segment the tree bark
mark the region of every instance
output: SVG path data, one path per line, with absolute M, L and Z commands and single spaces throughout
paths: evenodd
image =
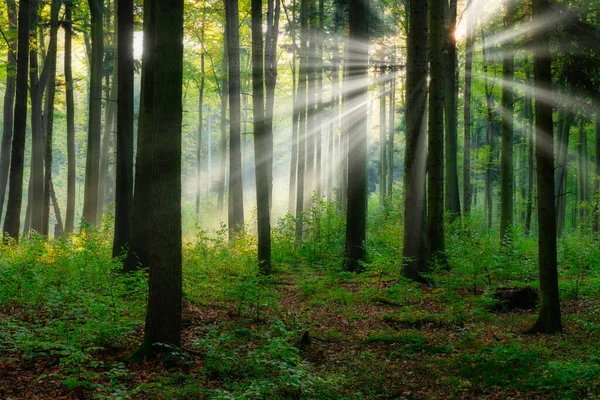
M 514 51 L 512 41 L 508 40 L 504 45 L 503 51 L 502 94 L 502 149 L 500 171 L 501 178 L 500 221 L 500 240 L 503 241 L 510 235 L 510 230 L 513 223 L 513 186 L 514 182 L 513 159 L 513 138 L 514 134 L 513 130 L 514 110 L 514 87 L 513 83 L 514 77 Z M 513 23 L 513 7 L 510 5 L 504 5 L 504 26 L 505 30 L 512 29 Z
M 102 66 L 104 49 L 103 38 L 103 22 L 102 18 L 103 0 L 88 0 L 91 18 L 91 40 L 92 54 L 91 58 L 89 115 L 87 152 L 85 178 L 83 209 L 83 221 L 92 226 L 97 226 L 99 168 L 100 147 L 101 129 L 102 89 Z
M 65 31 L 64 56 L 65 89 L 66 99 L 67 144 L 67 200 L 65 220 L 65 233 L 69 234 L 73 232 L 74 226 L 75 204 L 75 191 L 76 169 L 75 146 L 75 130 L 74 107 L 72 61 L 72 10 L 73 6 L 72 2 L 68 1 L 65 4 L 65 22 L 63 26 Z
M 227 26 L 225 26 L 223 57 L 221 68 L 222 74 L 221 97 L 221 108 L 220 131 L 219 154 L 219 167 L 218 198 L 218 206 L 221 211 L 224 205 L 225 182 L 226 176 L 227 139 L 227 111 L 229 92 L 228 63 Z
M 471 171 L 471 102 L 472 67 L 474 46 L 474 34 L 475 30 L 473 27 L 473 10 L 466 10 L 466 33 L 465 66 L 464 112 L 464 130 L 463 153 L 463 197 L 462 201 L 463 209 L 463 214 L 466 218 L 471 212 L 472 196 Z
M 428 152 L 428 180 L 427 184 L 428 196 L 428 238 L 430 255 L 439 259 L 444 259 L 444 130 L 444 83 L 443 40 L 444 14 L 443 0 L 431 0 L 429 26 L 430 31 L 429 48 L 431 70 L 429 87 Z
M 554 198 L 554 178 L 552 106 L 542 93 L 551 91 L 552 78 L 551 67 L 551 57 L 549 45 L 549 31 L 552 27 L 546 21 L 550 6 L 548 0 L 533 0 L 533 21 L 543 26 L 545 30 L 537 34 L 535 46 L 534 62 L 535 106 L 536 141 L 537 181 L 538 190 L 539 258 L 540 291 L 541 297 L 539 316 L 530 332 L 554 333 L 562 331 L 558 282 L 556 238 L 556 212 Z
M 346 235 L 344 269 L 348 271 L 357 271 L 363 268 L 362 264 L 366 256 L 365 242 L 366 236 L 367 198 L 367 164 L 368 160 L 367 137 L 367 106 L 368 84 L 368 14 L 369 10 L 366 2 L 361 0 L 349 0 L 349 51 L 351 63 L 348 67 L 344 100 L 344 113 L 348 121 L 347 127 L 348 145 L 348 177 Z
M 428 1 L 409 1 L 409 18 L 407 51 L 406 90 L 406 145 L 404 179 L 405 196 L 404 205 L 404 232 L 403 263 L 402 272 L 404 276 L 410 279 L 420 281 L 427 280 L 424 276 L 429 270 L 427 264 L 427 250 L 424 232 L 425 216 L 425 192 L 427 139 L 426 130 L 427 98 L 427 63 L 428 31 L 427 27 L 428 15 Z
M 17 41 L 13 39 L 17 36 L 17 8 L 15 0 L 6 0 L 8 16 L 8 36 L 10 40 L 8 44 L 8 49 L 6 77 L 6 85 L 4 94 L 3 115 L 3 125 L 2 138 L 0 148 L 0 221 L 2 219 L 7 188 L 11 154 L 11 147 L 13 130 L 16 83 L 17 57 Z
M 30 4 L 29 0 L 20 0 L 19 4 L 18 19 L 17 69 L 16 74 L 16 89 L 13 136 L 11 151 L 9 182 L 9 189 L 6 212 L 3 228 L 5 238 L 11 238 L 18 242 L 19 237 L 22 196 L 25 141 L 27 110 L 27 91 L 28 81 L 27 77 L 28 67 L 29 35 L 29 10 Z
M 386 108 L 386 98 L 384 74 L 382 73 L 380 78 L 379 87 L 379 119 L 380 127 L 379 131 L 380 151 L 379 188 L 379 198 L 380 206 L 384 207 L 385 203 L 387 178 L 386 174 L 387 172 L 387 157 L 386 138 L 387 134 L 386 127 L 386 121 L 387 117 Z
M 117 65 L 117 100 L 116 161 L 115 225 L 113 247 L 113 258 L 121 255 L 125 249 L 130 237 L 131 221 L 133 211 L 133 147 L 134 89 L 133 85 L 134 79 L 134 57 L 133 53 L 134 29 L 134 0 L 119 0 L 116 4 L 117 12 L 117 55 L 116 59 Z
M 227 45 L 228 56 L 229 84 L 230 146 L 229 157 L 230 163 L 228 204 L 229 204 L 228 220 L 229 236 L 230 240 L 234 238 L 237 233 L 243 231 L 244 227 L 242 172 L 240 104 L 240 68 L 238 0 L 225 0 Z
M 449 217 L 451 222 L 460 217 L 461 210 L 460 205 L 459 187 L 458 178 L 458 165 L 457 160 L 458 154 L 457 136 L 458 114 L 457 99 L 458 95 L 457 82 L 457 53 L 455 33 L 456 29 L 457 11 L 457 0 L 450 0 L 449 4 L 444 0 L 446 11 L 446 19 L 444 35 L 445 59 L 444 84 L 445 96 L 444 102 L 445 110 L 445 152 L 446 156 L 445 173 L 446 190 L 445 191 L 445 210 L 449 213 Z
M 525 102 L 526 100 L 526 115 L 527 121 L 526 126 L 526 130 L 528 138 L 528 167 L 527 200 L 525 224 L 525 234 L 528 236 L 531 230 L 531 225 L 534 202 L 534 172 L 535 174 L 534 165 L 534 120 L 532 98 L 532 91 L 527 88 Z M 529 69 L 526 69 L 526 81 L 530 83 L 531 79 Z
M 305 209 L 304 204 L 306 152 L 305 152 L 307 131 L 306 126 L 306 104 L 307 54 L 308 18 L 308 0 L 301 0 L 300 7 L 300 45 L 298 81 L 296 106 L 299 114 L 298 119 L 298 147 L 296 191 L 296 224 L 295 228 L 296 242 L 298 244 L 302 243 L 304 226 L 303 222 Z

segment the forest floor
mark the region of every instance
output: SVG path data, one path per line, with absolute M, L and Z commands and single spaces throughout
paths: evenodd
M 478 285 L 471 270 L 464 270 L 458 258 L 454 259 L 455 268 L 435 274 L 436 285 L 430 287 L 399 280 L 396 263 L 355 274 L 321 266 L 316 268 L 306 260 L 280 264 L 272 277 L 262 277 L 232 265 L 234 257 L 241 265 L 251 258 L 242 248 L 206 253 L 207 248 L 188 247 L 184 269 L 184 323 L 181 348 L 168 357 L 133 363 L 128 358 L 139 344 L 142 335 L 145 280 L 143 272 L 137 278 L 123 278 L 110 270 L 115 266 L 101 260 L 110 249 L 100 240 L 75 248 L 76 242 L 61 249 L 34 241 L 0 257 L 0 398 L 5 399 L 181 399 L 208 398 L 227 399 L 302 398 L 323 399 L 600 399 L 600 278 L 597 273 L 587 273 L 574 289 L 573 277 L 564 272 L 561 286 L 564 332 L 559 335 L 531 335 L 523 333 L 536 321 L 536 309 L 496 313 L 493 286 L 489 275 Z M 212 260 L 211 267 L 198 268 L 198 260 Z

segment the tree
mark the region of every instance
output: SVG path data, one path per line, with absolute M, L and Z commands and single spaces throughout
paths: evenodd
M 539 237 L 538 242 L 540 289 L 541 298 L 539 315 L 530 332 L 554 333 L 562 331 L 558 282 L 556 238 L 556 212 L 554 200 L 554 171 L 552 106 L 544 93 L 550 93 L 552 80 L 551 63 L 551 57 L 549 45 L 549 31 L 552 25 L 547 21 L 550 8 L 549 0 L 533 0 L 533 21 L 544 27 L 544 31 L 539 32 L 536 37 L 534 51 L 535 118 L 536 136 L 536 151 Z
M 51 4 L 51 16 L 50 41 L 47 54 L 46 63 L 49 70 L 44 117 L 45 145 L 45 157 L 44 170 L 43 205 L 42 226 L 41 235 L 49 236 L 50 205 L 52 198 L 53 187 L 52 178 L 53 150 L 53 136 L 54 106 L 56 87 L 57 43 L 57 37 L 59 26 L 59 14 L 62 3 L 60 0 L 53 0 Z M 57 225 L 62 225 L 59 216 L 55 213 L 57 220 Z M 55 210 L 59 206 L 55 205 Z M 62 227 L 58 230 L 62 231 Z
M 421 1 L 410 1 L 408 7 L 409 21 L 407 47 L 406 88 L 406 145 L 404 179 L 405 196 L 404 207 L 403 263 L 402 272 L 404 276 L 412 280 L 423 281 L 428 269 L 426 261 L 427 251 L 424 234 L 425 206 L 426 150 L 427 137 L 425 127 L 427 100 L 427 45 L 428 31 L 427 26 L 428 0 Z
M 344 113 L 348 119 L 347 134 L 349 143 L 348 152 L 348 195 L 344 270 L 355 271 L 362 269 L 361 262 L 365 260 L 366 252 L 364 245 L 366 236 L 367 192 L 367 102 L 368 80 L 368 9 L 367 2 L 362 0 L 350 0 L 349 5 L 349 51 L 351 63 L 348 67 L 348 74 L 345 78 L 347 87 L 344 98 Z
M 429 248 L 431 256 L 444 258 L 444 114 L 444 74 L 443 51 L 444 0 L 430 0 L 430 15 L 429 23 L 430 35 L 429 39 L 430 69 L 428 127 L 428 179 L 427 186 L 428 194 L 427 198 L 428 204 L 428 234 Z
M 465 75 L 464 104 L 464 118 L 463 165 L 463 215 L 466 216 L 470 213 L 472 200 L 471 168 L 471 93 L 473 52 L 474 48 L 473 44 L 474 40 L 473 17 L 474 12 L 473 8 L 473 2 L 469 2 L 471 9 L 467 8 L 466 13 Z
M 503 53 L 502 90 L 502 140 L 500 174 L 501 183 L 500 200 L 500 237 L 503 241 L 510 233 L 510 229 L 513 222 L 513 186 L 514 182 L 513 171 L 513 147 L 514 93 L 514 87 L 513 83 L 514 77 L 514 64 L 513 66 L 514 52 L 513 45 L 510 39 L 504 44 Z M 513 4 L 505 4 L 503 12 L 504 16 L 504 23 L 505 31 L 513 27 Z
M 304 203 L 306 152 L 306 137 L 307 133 L 306 122 L 306 112 L 307 106 L 306 102 L 307 72 L 307 47 L 308 25 L 308 0 L 301 0 L 300 7 L 300 42 L 299 65 L 298 81 L 295 107 L 298 111 L 297 161 L 296 198 L 296 224 L 295 228 L 296 240 L 298 244 L 302 242 L 304 225 L 303 224 Z
M 455 31 L 456 31 L 457 9 L 457 0 L 450 0 L 448 5 L 447 1 L 444 1 L 446 19 L 444 35 L 445 59 L 444 84 L 445 96 L 445 152 L 446 156 L 445 173 L 446 190 L 445 191 L 445 208 L 449 213 L 451 221 L 461 216 L 458 176 L 457 152 L 457 115 L 458 111 L 457 102 L 457 96 L 458 92 L 457 87 L 457 53 Z
M 75 204 L 75 190 L 76 170 L 75 147 L 75 129 L 74 106 L 73 81 L 72 64 L 72 38 L 73 34 L 72 29 L 72 17 L 73 3 L 69 0 L 65 2 L 65 16 L 64 29 L 65 33 L 64 46 L 64 65 L 65 83 L 66 105 L 67 135 L 67 167 L 68 171 L 67 176 L 67 201 L 65 221 L 65 233 L 72 233 L 74 226 Z
M 270 132 L 266 131 L 263 64 L 262 0 L 252 0 L 251 6 L 252 20 L 252 88 L 253 98 L 255 166 L 257 207 L 258 243 L 258 261 L 261 272 L 267 274 L 271 272 L 271 244 L 270 211 L 269 202 L 271 189 L 270 184 L 269 169 L 272 157 L 272 147 L 269 148 L 268 136 Z
M 243 195 L 242 178 L 241 138 L 240 103 L 240 69 L 238 0 L 225 0 L 227 47 L 228 56 L 229 86 L 230 144 L 229 158 L 230 162 L 228 208 L 228 218 L 229 236 L 231 240 L 236 234 L 244 229 Z
M 16 90 L 13 134 L 10 165 L 8 198 L 3 230 L 7 236 L 18 241 L 19 236 L 23 181 L 23 176 L 27 107 L 27 90 L 28 82 L 27 78 L 29 42 L 29 0 L 20 0 L 19 4 L 18 19 L 17 69 L 16 74 Z
M 2 218 L 6 193 L 10 163 L 10 156 L 13 131 L 13 123 L 16 83 L 17 55 L 17 42 L 15 39 L 17 32 L 17 8 L 15 0 L 7 0 L 6 3 L 8 14 L 8 36 L 11 40 L 8 44 L 8 52 L 6 68 L 6 85 L 4 94 L 3 115 L 3 125 L 2 138 L 0 148 L 0 221 Z
M 133 119 L 134 115 L 133 98 L 134 66 L 133 49 L 134 7 L 133 0 L 120 0 L 116 3 L 118 32 L 117 37 L 117 105 L 117 131 L 116 135 L 117 151 L 115 210 L 115 225 L 113 247 L 113 257 L 121 254 L 129 239 L 133 200 Z
M 149 16 L 161 16 L 144 26 L 155 31 L 149 35 L 154 38 L 152 50 L 153 62 L 145 65 L 154 67 L 153 104 L 153 113 L 151 132 L 151 155 L 150 168 L 141 172 L 151 176 L 151 233 L 148 245 L 149 284 L 148 310 L 145 323 L 143 343 L 136 355 L 142 356 L 146 353 L 154 353 L 164 351 L 159 345 L 180 346 L 182 294 L 181 192 L 181 139 L 182 105 L 183 41 L 183 0 L 150 0 L 145 3 L 145 8 L 148 3 L 153 10 Z
M 93 226 L 97 225 L 99 170 L 101 128 L 102 88 L 102 65 L 104 49 L 103 38 L 103 26 L 102 15 L 104 4 L 103 0 L 88 0 L 90 10 L 91 26 L 91 45 L 92 49 L 90 68 L 90 91 L 88 133 L 87 151 L 85 177 L 83 209 L 83 221 Z
M 125 272 L 135 271 L 139 266 L 148 267 L 150 259 L 148 245 L 151 234 L 151 205 L 148 200 L 152 195 L 152 178 L 150 173 L 152 153 L 152 134 L 154 110 L 155 60 L 154 50 L 156 45 L 155 40 L 156 8 L 153 1 L 148 1 L 143 10 L 143 29 L 144 33 L 140 96 L 137 143 L 132 221 L 130 227 L 128 252 L 124 268 Z

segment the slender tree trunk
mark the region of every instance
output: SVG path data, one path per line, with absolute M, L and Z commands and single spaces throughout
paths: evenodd
M 315 164 L 316 136 L 320 134 L 320 131 L 316 124 L 316 97 L 315 93 L 316 87 L 316 51 L 317 32 L 316 27 L 316 9 L 315 2 L 318 0 L 308 0 L 308 42 L 306 72 L 307 79 L 306 126 L 307 124 L 305 139 L 306 158 L 304 184 L 304 211 L 309 212 L 313 204 L 312 201 L 316 186 L 315 175 Z
M 229 91 L 228 66 L 227 26 L 225 26 L 224 43 L 223 58 L 221 68 L 222 73 L 221 98 L 221 111 L 220 130 L 219 159 L 219 171 L 218 194 L 218 206 L 221 211 L 223 209 L 225 188 L 226 170 L 227 144 L 227 110 Z
M 394 178 L 394 147 L 395 125 L 395 116 L 396 74 L 396 47 L 394 43 L 392 47 L 391 63 L 392 67 L 390 84 L 389 105 L 389 120 L 388 127 L 389 135 L 387 147 L 388 151 L 387 162 L 387 196 L 390 201 L 392 199 Z
M 501 182 L 500 217 L 500 240 L 505 240 L 510 233 L 511 226 L 513 223 L 513 188 L 514 182 L 513 159 L 513 144 L 514 94 L 513 79 L 514 81 L 514 64 L 513 66 L 514 53 L 512 41 L 509 41 L 504 44 L 503 52 L 502 95 L 502 146 L 500 178 Z M 510 5 L 504 5 L 504 26 L 506 30 L 512 29 L 513 23 L 513 7 Z
M 229 236 L 232 240 L 237 233 L 243 231 L 244 227 L 243 195 L 242 178 L 241 132 L 240 110 L 240 68 L 238 0 L 225 0 L 226 18 L 227 30 L 226 28 L 227 39 L 229 82 L 229 104 L 230 126 L 230 149 L 229 156 L 230 162 L 229 185 L 229 211 L 228 216 Z
M 268 133 L 266 128 L 263 65 L 262 0 L 252 0 L 251 6 L 252 22 L 252 77 L 254 141 L 256 187 L 257 205 L 258 245 L 258 263 L 261 272 L 268 275 L 271 271 L 271 251 L 269 194 L 271 190 L 270 186 L 268 169 L 272 155 L 268 145 Z
M 91 30 L 92 50 L 90 80 L 90 92 L 88 134 L 85 180 L 83 211 L 83 221 L 93 226 L 97 226 L 99 167 L 101 127 L 102 91 L 102 66 L 104 49 L 103 40 L 102 14 L 103 8 L 103 0 L 88 0 L 91 18 Z
M 19 4 L 18 19 L 17 71 L 16 76 L 16 91 L 14 117 L 14 123 L 9 176 L 9 189 L 6 212 L 3 228 L 6 237 L 11 238 L 18 242 L 19 237 L 22 196 L 25 141 L 27 110 L 27 92 L 28 78 L 27 80 L 29 41 L 29 0 L 20 0 Z
M 348 169 L 348 183 L 345 256 L 344 269 L 350 271 L 356 271 L 362 269 L 362 263 L 366 256 L 365 242 L 366 236 L 367 192 L 367 164 L 368 160 L 367 137 L 367 106 L 368 84 L 368 14 L 369 10 L 367 3 L 361 0 L 349 0 L 349 52 L 352 63 L 348 68 L 348 72 L 344 102 L 344 112 L 348 120 L 347 131 L 349 144 L 348 155 L 349 162 Z
M 117 73 L 118 55 L 114 60 L 112 78 L 106 77 L 105 94 L 106 99 L 105 110 L 104 127 L 101 142 L 101 146 L 99 162 L 98 185 L 98 202 L 97 219 L 99 223 L 102 219 L 105 206 L 108 202 L 107 197 L 109 185 L 109 159 L 111 138 L 115 131 L 115 122 L 117 110 L 117 100 L 118 78 Z
M 42 224 L 42 235 L 49 236 L 50 207 L 53 187 L 52 183 L 53 139 L 54 104 L 55 96 L 57 53 L 57 37 L 59 25 L 58 19 L 60 10 L 62 4 L 60 0 L 53 0 L 51 4 L 51 20 L 50 39 L 46 61 L 46 68 L 49 68 L 48 88 L 46 93 L 45 114 L 46 124 L 45 122 L 46 141 L 44 173 L 45 175 Z M 55 212 L 55 218 L 59 219 Z
M 30 77 L 31 109 L 31 126 L 32 138 L 30 172 L 30 200 L 27 205 L 30 210 L 30 223 L 27 231 L 32 230 L 40 234 L 43 232 L 43 206 L 44 198 L 43 194 L 44 180 L 44 136 L 42 118 L 42 107 L 43 96 L 47 83 L 45 79 L 41 79 L 39 73 L 38 48 L 34 47 L 29 51 L 30 61 L 30 68 L 29 73 Z M 33 1 L 30 6 L 30 37 L 36 37 L 38 29 L 39 13 L 40 6 L 38 1 Z
M 75 191 L 76 169 L 75 146 L 75 130 L 74 107 L 73 85 L 72 62 L 72 10 L 73 6 L 71 2 L 65 2 L 65 22 L 63 26 L 65 31 L 64 56 L 65 91 L 66 97 L 67 144 L 67 200 L 65 222 L 65 233 L 69 234 L 73 232 L 74 226 L 75 204 Z
M 430 70 L 428 137 L 428 180 L 427 184 L 428 196 L 428 238 L 431 256 L 442 259 L 444 254 L 444 169 L 444 85 L 443 40 L 444 14 L 443 0 L 431 0 L 429 25 L 430 33 L 430 43 L 429 48 L 431 71 Z
M 485 161 L 485 177 L 484 200 L 488 229 L 492 228 L 493 206 L 492 170 L 494 147 L 494 133 L 495 129 L 494 124 L 494 100 L 489 83 L 488 74 L 489 63 L 488 52 L 486 49 L 486 45 L 483 27 L 481 32 L 482 40 L 483 63 L 484 83 L 484 87 L 486 99 L 486 144 L 488 153 L 488 157 Z
M 556 171 L 555 192 L 555 203 L 557 215 L 557 231 L 558 237 L 561 237 L 564 229 L 566 217 L 567 182 L 568 176 L 568 145 L 573 115 L 571 111 L 564 111 L 562 123 L 558 125 L 561 126 L 557 146 L 557 155 L 558 163 Z
M 133 211 L 133 152 L 134 86 L 134 58 L 133 54 L 134 30 L 134 0 L 118 0 L 116 4 L 117 12 L 117 55 L 116 59 L 117 65 L 117 101 L 116 160 L 115 225 L 113 245 L 113 257 L 121 255 L 130 241 L 131 222 Z
M 308 49 L 307 45 L 308 37 L 308 0 L 301 0 L 300 7 L 300 23 L 301 27 L 300 36 L 300 44 L 298 84 L 296 106 L 299 112 L 298 143 L 298 153 L 296 201 L 296 241 L 299 245 L 303 241 L 304 217 L 303 213 L 307 210 L 304 209 L 305 176 L 306 154 L 306 138 L 307 134 L 306 121 L 307 99 L 306 95 L 307 81 L 307 65 L 308 61 L 307 56 Z
M 536 36 L 534 59 L 535 107 L 536 141 L 537 180 L 538 189 L 539 259 L 540 289 L 541 296 L 539 317 L 530 332 L 556 333 L 562 331 L 558 282 L 556 238 L 556 214 L 554 198 L 553 124 L 552 117 L 552 107 L 547 98 L 540 94 L 551 89 L 552 80 L 551 69 L 551 57 L 549 45 L 549 36 L 550 24 L 546 22 L 550 8 L 548 0 L 533 0 L 533 21 L 546 28 L 543 32 L 539 32 Z
M 140 98 L 135 169 L 134 191 L 132 221 L 130 226 L 128 251 L 124 268 L 124 272 L 131 272 L 141 267 L 149 267 L 150 261 L 150 255 L 148 245 L 150 241 L 152 226 L 152 207 L 149 200 L 153 194 L 152 189 L 151 163 L 152 155 L 152 134 L 154 113 L 155 59 L 155 39 L 156 9 L 155 0 L 144 3 L 143 16 L 143 24 L 144 39 L 143 44 Z
M 281 10 L 281 0 L 268 0 L 267 27 L 265 46 L 265 78 L 266 100 L 265 110 L 266 150 L 267 154 L 266 157 L 268 181 L 269 193 L 269 210 L 270 212 L 273 204 L 272 198 L 273 192 L 273 125 L 275 98 L 275 91 L 277 80 L 277 49 L 279 26 L 279 22 Z
M 595 141 L 594 176 L 594 184 L 593 193 L 595 198 L 593 202 L 592 231 L 596 235 L 599 231 L 599 214 L 600 192 L 600 179 L 599 181 L 600 173 L 600 92 L 597 92 L 594 101 L 596 107 L 595 118 Z
M 319 22 L 316 35 L 316 59 L 314 64 L 316 65 L 316 114 L 315 118 L 316 132 L 316 149 L 315 172 L 315 192 L 318 203 L 322 198 L 322 148 L 323 124 L 323 114 L 324 110 L 323 105 L 323 52 L 324 20 L 325 16 L 324 11 L 324 0 L 318 0 L 318 20 Z
M 9 173 L 11 153 L 11 147 L 13 131 L 13 122 L 15 100 L 16 82 L 17 58 L 17 41 L 14 39 L 17 35 L 17 8 L 15 0 L 6 0 L 6 4 L 8 13 L 8 36 L 11 40 L 8 44 L 8 51 L 6 77 L 6 85 L 4 93 L 3 116 L 3 126 L 2 139 L 0 149 L 0 221 L 2 220 Z
M 380 150 L 380 166 L 379 173 L 380 177 L 379 188 L 379 201 L 382 208 L 385 204 L 385 197 L 387 192 L 386 188 L 387 180 L 386 174 L 387 170 L 387 157 L 386 138 L 387 134 L 386 127 L 386 120 L 387 116 L 386 109 L 386 104 L 385 81 L 383 77 L 384 74 L 381 74 L 379 85 L 379 116 L 380 128 L 379 132 Z
M 296 2 L 294 0 L 293 3 L 291 26 L 292 51 L 291 68 L 292 90 L 292 105 L 293 109 L 292 114 L 292 139 L 290 169 L 288 193 L 288 211 L 290 215 L 294 215 L 296 207 L 296 184 L 298 165 L 298 135 L 299 113 L 297 101 L 296 68 L 297 49 L 296 42 Z M 287 8 L 286 10 L 286 17 L 287 15 Z
M 199 88 L 198 113 L 198 135 L 196 157 L 196 203 L 195 207 L 196 215 L 200 216 L 200 204 L 202 180 L 202 141 L 203 119 L 204 88 L 205 84 L 204 71 L 204 51 L 202 51 L 201 58 L 201 73 L 202 75 Z
M 457 98 L 458 94 L 457 83 L 457 52 L 455 35 L 457 15 L 457 0 L 450 0 L 447 11 L 444 35 L 445 57 L 444 86 L 445 94 L 444 104 L 445 108 L 445 152 L 446 156 L 445 173 L 446 190 L 445 193 L 445 210 L 449 212 L 450 222 L 460 217 L 460 202 L 458 176 L 458 166 L 457 159 L 458 155 L 457 134 L 458 115 Z M 449 3 L 444 1 L 445 5 Z
M 534 125 L 534 120 L 532 98 L 532 91 L 528 89 L 526 93 L 526 116 L 527 120 L 526 129 L 528 140 L 528 187 L 526 215 L 525 222 L 525 234 L 528 236 L 531 230 L 531 225 L 534 202 Z M 526 77 L 527 83 L 531 81 L 529 69 L 526 69 Z
M 340 122 L 339 119 L 340 93 L 339 82 L 339 67 L 341 59 L 339 55 L 339 45 L 338 36 L 334 35 L 331 52 L 332 61 L 331 72 L 331 82 L 332 87 L 331 91 L 332 101 L 331 109 L 332 115 L 333 133 L 333 149 L 330 157 L 337 162 L 332 163 L 332 191 L 337 190 L 334 197 L 332 192 L 332 198 L 339 202 L 341 201 L 340 191 L 341 179 L 340 173 L 341 169 L 339 149 L 339 145 L 338 134 Z M 335 178 L 336 184 L 334 187 L 333 182 L 334 178 L 333 176 L 337 171 L 337 177 Z M 333 31 L 337 31 L 337 26 L 335 26 Z
M 421 281 L 427 280 L 423 275 L 429 271 L 427 263 L 427 251 L 424 226 L 425 222 L 425 191 L 427 160 L 426 156 L 427 142 L 426 125 L 427 103 L 427 86 L 428 0 L 409 1 L 409 17 L 407 51 L 406 92 L 406 146 L 404 176 L 405 197 L 404 202 L 403 275 L 409 279 Z
M 585 217 L 586 217 L 585 212 L 585 189 L 584 144 L 586 140 L 585 131 L 585 127 L 583 118 L 580 115 L 579 120 L 577 148 L 577 204 L 579 221 L 578 222 L 578 228 L 582 230 Z
M 464 130 L 463 153 L 463 197 L 462 201 L 463 205 L 463 214 L 466 218 L 471 212 L 472 196 L 471 171 L 471 98 L 472 68 L 474 45 L 473 10 L 466 11 L 466 33 L 465 66 L 464 112 Z

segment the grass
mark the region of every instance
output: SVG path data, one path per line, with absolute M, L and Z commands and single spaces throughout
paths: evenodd
M 35 236 L 16 246 L 0 246 L 0 398 L 145 398 L 168 399 L 203 398 L 226 399 L 301 398 L 317 399 L 535 398 L 579 399 L 600 397 L 600 350 L 596 345 L 600 335 L 600 248 L 591 236 L 571 232 L 559 241 L 560 284 L 565 334 L 547 336 L 522 334 L 535 321 L 535 310 L 500 314 L 491 312 L 492 294 L 497 286 L 538 286 L 536 238 L 515 234 L 508 248 L 480 228 L 480 221 L 448 228 L 447 247 L 450 269 L 434 272 L 435 287 L 420 286 L 399 277 L 402 228 L 395 210 L 372 214 L 367 246 L 370 257 L 362 274 L 341 272 L 343 217 L 335 205 L 323 204 L 320 211 L 310 213 L 305 247 L 295 248 L 291 217 L 280 221 L 273 233 L 275 272 L 271 277 L 260 276 L 255 262 L 255 238 L 245 234 L 230 244 L 223 228 L 215 232 L 200 232 L 184 246 L 184 308 L 183 349 L 174 357 L 133 364 L 126 359 L 140 342 L 146 299 L 146 274 L 130 276 L 119 274 L 119 260 L 111 260 L 110 231 L 105 229 L 51 242 Z

